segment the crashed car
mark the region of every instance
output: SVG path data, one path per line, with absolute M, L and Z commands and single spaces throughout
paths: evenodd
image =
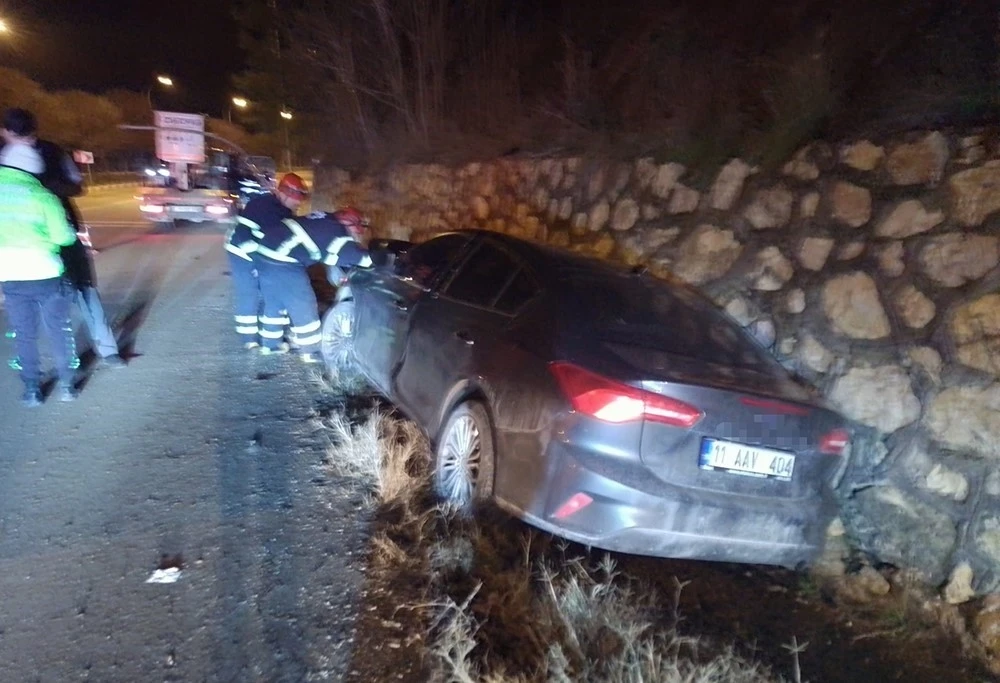
M 802 567 L 816 558 L 835 510 L 831 482 L 843 474 L 850 437 L 845 420 L 803 387 L 743 329 L 691 287 L 567 252 L 490 232 L 457 230 L 418 244 L 385 241 L 371 245 L 374 267 L 352 272 L 324 320 L 324 354 L 331 366 L 344 360 L 426 432 L 433 446 L 433 481 L 438 496 L 465 511 L 488 499 L 533 526 L 590 546 L 633 554 Z

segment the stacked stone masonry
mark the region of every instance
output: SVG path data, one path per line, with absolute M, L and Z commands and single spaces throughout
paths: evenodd
M 510 158 L 452 168 L 436 165 L 399 166 L 380 177 L 354 177 L 333 167 L 317 169 L 317 209 L 352 203 L 368 211 L 382 236 L 418 241 L 445 229 L 479 227 L 648 268 L 656 276 L 674 275 L 703 290 L 742 325 L 750 327 L 782 363 L 854 422 L 856 440 L 838 489 L 843 527 L 855 547 L 882 561 L 910 570 L 954 602 L 1000 590 L 1000 185 L 1000 144 L 995 130 L 917 131 L 882 141 L 815 142 L 800 150 L 778 171 L 767 174 L 736 158 L 719 169 L 709 187 L 695 187 L 683 165 L 644 158 L 630 163 L 579 158 Z

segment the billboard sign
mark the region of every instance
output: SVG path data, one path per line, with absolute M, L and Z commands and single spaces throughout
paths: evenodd
M 172 112 L 154 111 L 156 153 L 157 157 L 167 162 L 180 163 L 203 163 L 205 159 L 205 148 L 204 139 L 205 121 L 203 115 Z

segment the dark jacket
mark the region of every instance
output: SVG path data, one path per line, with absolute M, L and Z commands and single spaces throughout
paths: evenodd
M 44 170 L 38 177 L 42 184 L 59 198 L 66 212 L 67 218 L 74 231 L 78 233 L 82 230 L 82 221 L 70 198 L 83 194 L 82 176 L 69 155 L 56 143 L 45 140 L 38 140 L 36 145 L 44 164 Z M 74 243 L 62 249 L 61 254 L 65 267 L 65 276 L 79 289 L 95 286 L 95 276 L 89 252 L 80 239 L 76 239 Z
M 293 217 L 293 212 L 282 204 L 274 194 L 268 193 L 250 200 L 240 213 L 235 224 L 230 228 L 225 241 L 225 249 L 236 256 L 248 260 L 252 260 L 252 254 L 256 251 L 258 243 L 267 231 L 275 229 L 281 230 L 281 221 Z
M 329 213 L 315 212 L 305 217 L 284 219 L 278 226 L 268 226 L 258 241 L 257 255 L 274 262 L 307 266 L 319 263 L 329 266 L 348 268 L 357 266 L 370 267 L 371 260 L 366 249 L 353 238 L 344 226 Z

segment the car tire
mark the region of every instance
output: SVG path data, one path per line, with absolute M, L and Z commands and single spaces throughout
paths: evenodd
M 434 491 L 439 498 L 461 513 L 468 514 L 480 503 L 491 498 L 493 493 L 495 462 L 495 450 L 493 429 L 485 405 L 476 401 L 469 401 L 460 405 L 452 411 L 440 432 L 435 449 L 433 476 Z
M 345 393 L 360 393 L 367 385 L 353 359 L 353 327 L 355 306 L 353 299 L 346 299 L 335 304 L 324 316 L 322 328 L 321 353 L 323 358 L 328 378 L 333 385 Z

